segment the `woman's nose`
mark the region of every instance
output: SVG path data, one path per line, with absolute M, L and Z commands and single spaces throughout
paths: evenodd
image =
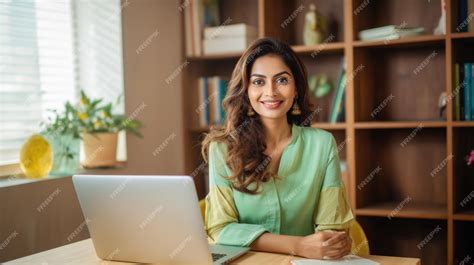
M 271 81 L 269 82 L 267 82 L 265 86 L 264 93 L 267 96 L 273 96 L 277 95 L 279 91 L 278 92 L 278 87 L 276 83 Z

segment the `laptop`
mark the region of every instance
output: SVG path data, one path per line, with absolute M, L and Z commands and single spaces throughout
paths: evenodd
M 193 180 L 188 176 L 149 176 L 137 175 L 123 176 L 101 175 L 74 175 L 72 179 L 97 255 L 102 259 L 107 260 L 146 263 L 175 264 L 226 264 L 247 252 L 249 248 L 218 245 L 209 245 L 203 224 Z

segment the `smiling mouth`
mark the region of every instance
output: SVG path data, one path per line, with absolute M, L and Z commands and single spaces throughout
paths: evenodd
M 283 102 L 283 100 L 269 100 L 267 101 L 260 101 L 261 104 L 265 107 L 269 109 L 275 109 L 281 106 Z

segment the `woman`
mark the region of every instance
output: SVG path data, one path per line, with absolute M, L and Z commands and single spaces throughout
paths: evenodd
M 325 131 L 308 127 L 314 115 L 310 109 L 306 71 L 303 64 L 289 46 L 274 39 L 264 38 L 256 41 L 245 51 L 235 67 L 223 105 L 227 116 L 223 128 L 212 130 L 203 141 L 202 154 L 209 164 L 210 191 L 206 199 L 206 214 L 205 227 L 211 242 L 225 245 L 250 246 L 252 250 L 282 253 L 317 259 L 339 259 L 350 252 L 352 242 L 347 232 L 353 217 L 340 176 L 340 167 L 336 143 L 331 134 Z

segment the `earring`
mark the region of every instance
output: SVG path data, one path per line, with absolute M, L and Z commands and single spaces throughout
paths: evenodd
M 291 114 L 296 116 L 297 115 L 301 115 L 301 111 L 299 106 L 297 102 L 297 97 L 295 97 L 295 99 L 291 112 Z
M 251 106 L 249 106 L 249 108 L 247 112 L 247 116 L 251 117 L 255 115 L 255 112 Z

